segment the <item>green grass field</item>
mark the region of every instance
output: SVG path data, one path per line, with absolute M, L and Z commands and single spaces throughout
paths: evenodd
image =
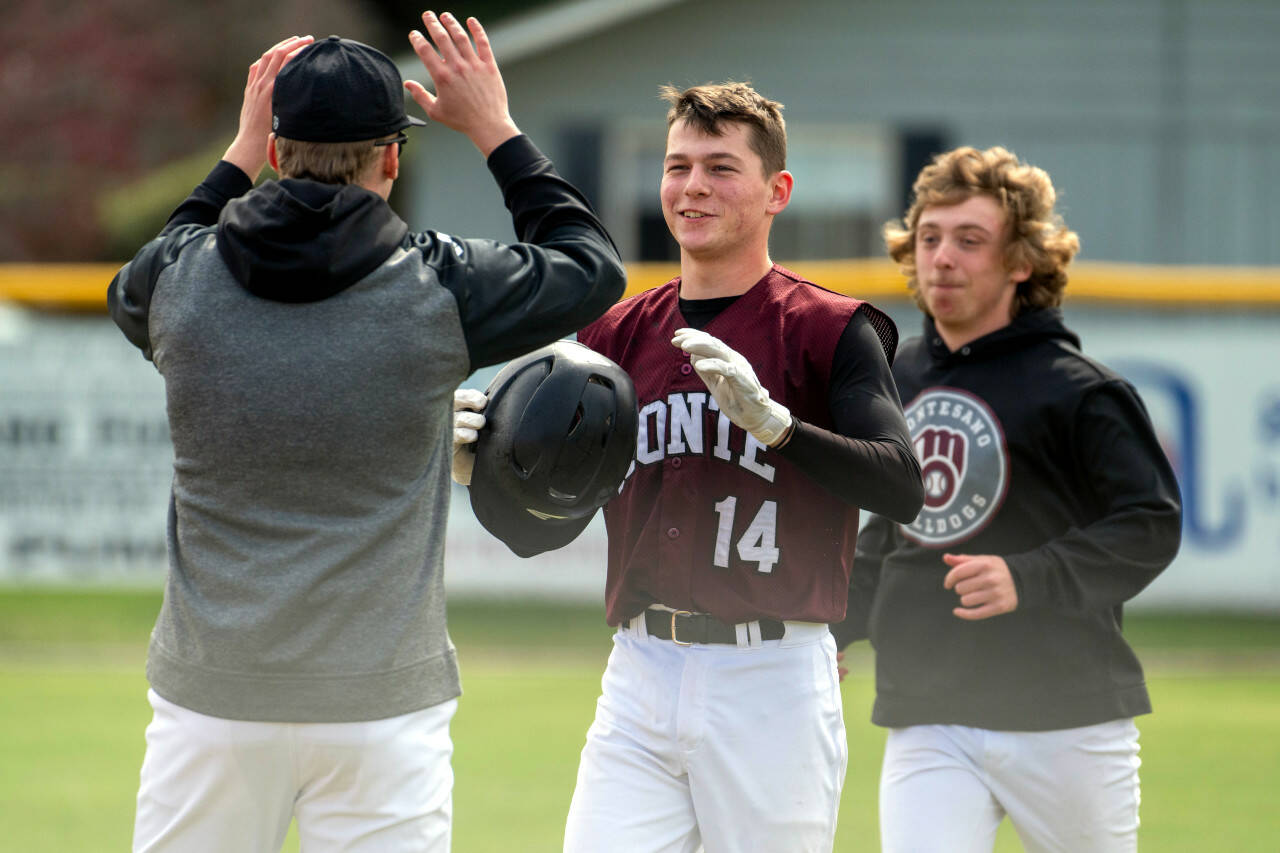
M 127 850 L 148 710 L 143 673 L 145 644 L 160 598 L 154 593 L 72 593 L 0 589 L 0 849 L 26 852 Z M 1142 849 L 1146 851 L 1268 851 L 1280 848 L 1280 810 L 1274 802 L 1280 787 L 1280 617 L 1131 615 L 1126 631 L 1146 663 L 1156 713 L 1138 720 L 1142 733 Z M 558 851 L 580 748 L 593 712 L 610 633 L 598 608 L 464 601 L 451 604 L 450 628 L 461 657 L 465 689 L 455 726 L 455 851 Z M 867 722 L 873 692 L 868 654 L 860 649 L 849 658 L 853 671 L 843 684 L 850 757 L 836 850 L 877 851 L 876 794 L 884 733 Z M 995 848 L 1003 853 L 1022 849 L 1007 823 Z M 293 835 L 284 850 L 297 851 Z

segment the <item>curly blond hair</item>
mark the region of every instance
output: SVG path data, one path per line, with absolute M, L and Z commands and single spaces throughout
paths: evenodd
M 1032 274 L 1017 286 L 1012 315 L 1016 316 L 1031 309 L 1061 306 L 1068 279 L 1066 268 L 1080 248 L 1078 235 L 1067 228 L 1060 215 L 1055 212 L 1056 192 L 1046 171 L 1024 163 L 1006 149 L 997 146 L 981 151 L 972 147 L 962 147 L 936 156 L 920 173 L 913 186 L 913 200 L 904 220 L 888 222 L 882 230 L 889 254 L 908 279 L 908 287 L 919 308 L 928 312 L 919 294 L 915 253 L 917 229 L 921 214 L 928 207 L 957 205 L 978 194 L 992 198 L 1004 212 L 1008 236 L 1004 251 L 1005 269 L 1029 266 Z

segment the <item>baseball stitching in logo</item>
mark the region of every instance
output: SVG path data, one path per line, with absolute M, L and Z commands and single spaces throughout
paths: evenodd
M 916 521 L 901 527 L 907 537 L 927 546 L 940 547 L 954 544 L 976 535 L 990 522 L 1003 499 L 1008 486 L 1008 459 L 1003 433 L 998 419 L 982 400 L 964 391 L 938 387 L 923 392 L 905 408 L 908 426 L 921 467 L 925 494 L 924 506 Z

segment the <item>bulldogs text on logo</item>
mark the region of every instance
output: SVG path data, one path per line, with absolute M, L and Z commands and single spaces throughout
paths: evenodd
M 971 538 L 985 527 L 998 509 L 1008 486 L 1008 460 L 1002 429 L 996 417 L 982 400 L 966 392 L 948 388 L 938 387 L 925 390 L 905 408 L 908 427 L 921 468 L 925 492 L 924 506 L 916 521 L 901 527 L 908 538 L 930 547 L 943 547 Z

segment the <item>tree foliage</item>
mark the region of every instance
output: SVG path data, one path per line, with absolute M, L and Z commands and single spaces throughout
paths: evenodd
M 119 259 L 119 247 L 110 245 L 100 214 L 99 198 L 193 153 L 211 151 L 215 159 L 234 133 L 248 67 L 268 46 L 288 34 L 341 35 L 395 49 L 388 41 L 390 29 L 379 5 L 353 0 L 222 0 L 217 3 L 173 3 L 162 0 L 21 0 L 5 10 L 0 30 L 0 135 L 6 150 L 0 161 L 0 261 L 82 261 Z M 190 185 L 177 190 L 171 206 L 178 204 Z M 394 27 L 400 39 L 411 25 Z

